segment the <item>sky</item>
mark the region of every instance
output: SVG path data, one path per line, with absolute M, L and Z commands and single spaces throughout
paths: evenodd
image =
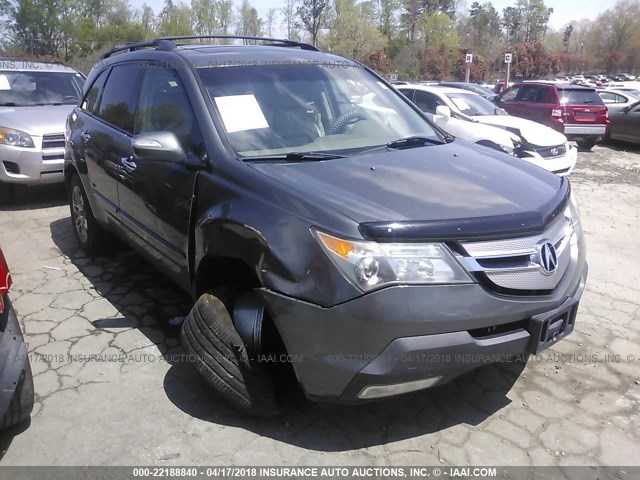
M 598 14 L 614 6 L 615 0 L 545 0 L 546 5 L 554 9 L 550 19 L 550 26 L 554 29 L 559 29 L 568 23 L 572 20 L 579 20 L 583 18 L 588 18 L 593 20 Z M 284 0 L 250 0 L 250 2 L 258 11 L 261 17 L 265 18 L 267 10 L 270 8 L 280 9 L 284 4 Z M 164 4 L 164 0 L 129 0 L 132 7 L 140 8 L 144 2 L 151 6 L 156 14 L 160 12 Z M 516 0 L 492 0 L 494 7 L 501 13 L 504 8 L 515 4 Z M 286 30 L 281 26 L 282 18 L 280 17 L 278 21 L 278 25 L 274 27 L 273 36 L 280 38 L 285 36 Z M 460 0 L 461 4 L 467 3 L 467 10 L 474 0 Z M 190 0 L 175 0 L 177 3 L 181 1 L 190 5 Z M 489 0 L 478 0 L 481 4 Z M 241 0 L 235 0 L 235 3 L 239 4 Z

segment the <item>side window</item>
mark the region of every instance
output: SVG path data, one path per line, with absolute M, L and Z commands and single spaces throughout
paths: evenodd
M 176 71 L 172 69 L 155 67 L 148 70 L 143 81 L 135 129 L 135 134 L 151 132 L 168 131 L 174 133 L 178 138 L 186 152 L 190 151 L 201 157 L 204 157 L 204 147 L 201 133 L 198 126 L 187 94 L 182 81 Z
M 512 87 L 504 92 L 500 97 L 500 101 L 505 102 L 515 102 L 518 95 L 521 87 Z
M 103 89 L 105 81 L 108 75 L 108 68 L 100 73 L 90 88 L 81 104 L 80 108 L 88 112 L 93 114 L 97 114 L 98 101 L 101 93 Z
M 411 89 L 399 89 L 400 92 L 410 100 L 413 101 L 415 90 Z
M 540 92 L 539 88 L 535 86 L 525 86 L 527 87 L 522 87 L 520 96 L 519 97 L 519 101 L 524 102 L 535 103 L 537 99 Z
M 539 92 L 536 99 L 536 103 L 547 104 L 554 104 L 558 102 L 556 102 L 555 89 L 546 87 L 540 87 Z
M 627 98 L 621 95 L 617 94 L 615 94 L 615 103 L 625 103 L 629 100 Z
M 600 92 L 599 94 L 601 98 L 605 104 L 614 103 L 616 102 L 615 95 L 609 92 Z
M 437 96 L 427 92 L 416 90 L 414 102 L 422 111 L 427 113 L 436 114 L 436 108 L 439 106 L 444 104 Z
M 139 65 L 128 64 L 113 66 L 107 79 L 99 106 L 98 117 L 128 133 L 133 133 L 134 129 L 135 113 L 138 100 L 141 78 L 144 71 Z

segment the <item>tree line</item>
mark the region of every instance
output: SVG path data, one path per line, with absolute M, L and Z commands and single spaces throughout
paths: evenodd
M 621 0 L 593 20 L 577 19 L 556 31 L 548 25 L 554 11 L 541 0 L 514 0 L 513 5 L 498 11 L 491 2 L 474 2 L 467 8 L 462 8 L 457 0 L 282 0 L 282 8 L 270 8 L 263 17 L 248 0 L 190 0 L 190 4 L 177 0 L 167 0 L 158 13 L 145 3 L 140 9 L 132 8 L 126 0 L 0 0 L 1 46 L 5 55 L 28 55 L 38 57 L 63 59 L 85 70 L 105 51 L 114 45 L 150 39 L 160 36 L 199 35 L 285 36 L 291 39 L 309 42 L 331 52 L 354 58 L 386 74 L 395 73 L 402 79 L 429 79 L 464 78 L 466 53 L 475 53 L 471 69 L 472 80 L 492 80 L 504 75 L 503 53 L 513 52 L 512 74 L 528 78 L 558 74 L 602 72 L 611 74 L 622 70 L 636 73 L 640 67 L 640 0 Z

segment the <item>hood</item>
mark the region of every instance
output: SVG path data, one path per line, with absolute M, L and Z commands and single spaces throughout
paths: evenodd
M 497 217 L 517 219 L 523 214 L 533 214 L 539 218 L 541 211 L 549 208 L 550 203 L 559 203 L 558 197 L 566 182 L 554 175 L 517 158 L 487 149 L 480 149 L 467 142 L 457 140 L 449 144 L 401 150 L 378 149 L 369 153 L 333 160 L 296 163 L 258 162 L 249 164 L 252 168 L 299 192 L 300 197 L 349 217 L 360 224 L 368 222 L 434 222 L 442 224 L 443 220 Z
M 549 127 L 533 121 L 518 117 L 507 115 L 497 115 L 493 116 L 474 116 L 473 119 L 479 122 L 503 128 L 511 128 L 519 130 L 522 137 L 530 144 L 543 147 L 560 145 L 565 144 L 567 140 L 565 136 Z
M 65 124 L 67 118 L 76 105 L 62 105 L 58 106 L 9 107 L 0 107 L 0 126 L 14 129 L 22 131 L 34 136 L 41 136 L 45 134 L 62 133 L 65 131 Z

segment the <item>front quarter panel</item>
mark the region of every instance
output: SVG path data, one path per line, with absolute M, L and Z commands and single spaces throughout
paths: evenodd
M 230 258 L 242 261 L 254 271 L 262 286 L 288 296 L 323 306 L 330 306 L 358 297 L 362 293 L 345 279 L 322 249 L 312 233 L 311 228 L 316 226 L 329 231 L 338 227 L 335 223 L 318 209 L 301 199 L 296 198 L 276 189 L 263 188 L 261 193 L 238 179 L 231 181 L 213 173 L 203 172 L 199 179 L 196 194 L 198 204 L 195 222 L 195 266 L 201 265 L 204 258 Z M 253 170 L 238 162 L 248 173 Z M 357 236 L 357 225 L 351 224 L 353 231 Z M 337 231 L 345 231 L 348 221 Z M 194 291 L 195 296 L 202 292 Z

